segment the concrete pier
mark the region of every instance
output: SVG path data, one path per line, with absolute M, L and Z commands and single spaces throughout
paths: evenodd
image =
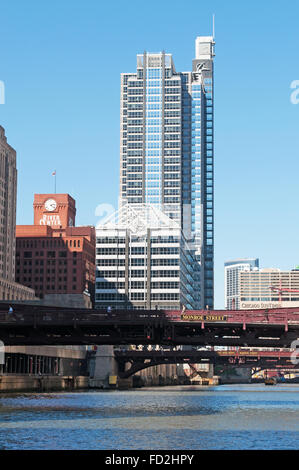
M 164 364 L 156 365 L 143 369 L 126 379 L 120 378 L 118 374 L 118 364 L 115 359 L 113 346 L 99 346 L 90 364 L 90 377 L 89 384 L 90 388 L 113 389 L 126 389 L 134 387 L 141 387 L 179 385 L 189 384 L 200 385 L 218 385 L 218 377 L 214 376 L 214 367 L 210 364 L 194 364 L 190 366 L 187 364 Z
M 117 385 L 117 381 L 111 380 L 112 376 L 114 378 L 118 376 L 118 366 L 114 356 L 114 347 L 109 345 L 98 346 L 95 356 L 93 370 L 89 380 L 89 384 L 90 388 L 115 388 Z

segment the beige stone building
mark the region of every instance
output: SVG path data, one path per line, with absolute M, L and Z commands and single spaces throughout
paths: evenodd
M 15 236 L 16 214 L 16 198 L 17 180 L 16 157 L 16 152 L 7 142 L 4 129 L 0 125 L 0 277 L 11 281 L 14 280 L 15 264 Z
M 15 282 L 15 249 L 16 239 L 15 235 L 16 227 L 16 205 L 17 183 L 16 152 L 7 142 L 4 128 L 0 125 L 0 300 L 30 300 L 35 298 L 34 290 L 21 285 Z
M 254 271 L 243 271 L 239 273 L 239 299 L 240 309 L 255 309 L 272 308 L 295 307 L 299 307 L 299 269 L 295 269 L 290 271 L 282 271 L 276 268 L 266 268 Z

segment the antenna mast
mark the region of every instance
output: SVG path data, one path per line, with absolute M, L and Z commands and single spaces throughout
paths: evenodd
M 215 39 L 215 15 L 214 13 L 212 18 L 214 19 L 212 20 L 213 26 L 213 39 Z

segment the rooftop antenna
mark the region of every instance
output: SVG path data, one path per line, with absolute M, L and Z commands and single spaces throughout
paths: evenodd
M 213 21 L 213 40 L 215 37 L 215 14 L 214 13 L 212 19 L 213 17 L 212 23 Z

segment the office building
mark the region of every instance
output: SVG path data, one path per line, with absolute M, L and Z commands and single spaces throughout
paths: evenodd
M 287 271 L 282 271 L 276 268 L 265 268 L 260 270 L 248 271 L 241 271 L 239 277 L 239 289 L 240 309 L 247 309 L 295 307 L 299 307 L 299 269 Z
M 7 142 L 4 128 L 0 125 L 0 300 L 30 300 L 35 298 L 34 290 L 26 287 L 15 282 L 15 246 L 16 240 L 15 236 L 16 220 L 16 206 L 17 184 L 16 152 Z
M 224 263 L 225 287 L 225 308 L 230 310 L 234 309 L 239 310 L 240 308 L 240 297 L 239 282 L 240 272 L 245 271 L 258 270 L 259 266 L 259 260 L 256 258 L 246 258 L 242 259 L 238 259 L 230 261 Z
M 75 227 L 76 208 L 74 199 L 67 194 L 34 194 L 34 225 L 20 225 L 16 227 L 17 246 L 16 253 L 16 277 L 17 281 L 34 289 L 38 298 L 46 298 L 49 304 L 52 301 L 59 305 L 63 304 L 63 298 L 66 305 L 71 306 L 72 302 L 77 306 L 90 306 L 90 302 L 94 300 L 95 268 L 95 227 Z
M 179 224 L 154 206 L 138 204 L 128 204 L 122 206 L 118 214 L 113 214 L 102 226 L 98 226 L 96 232 L 96 285 L 95 304 L 97 309 L 110 307 L 118 309 L 152 309 L 159 308 L 179 310 L 184 306 L 189 309 L 198 309 L 198 293 L 194 287 L 197 267 L 197 261 L 184 236 Z
M 146 53 L 137 55 L 137 72 L 121 74 L 121 104 L 120 159 L 120 207 L 124 204 L 143 204 L 155 206 L 167 216 L 177 222 L 183 231 L 185 239 L 194 245 L 194 250 L 199 268 L 199 277 L 196 281 L 196 290 L 200 293 L 200 306 L 213 308 L 213 259 L 214 245 L 213 162 L 214 150 L 213 139 L 213 73 L 214 41 L 212 36 L 196 37 L 196 47 L 195 58 L 192 63 L 192 71 L 177 73 L 171 53 Z
M 0 209 L 1 213 L 0 222 L 0 277 L 12 281 L 14 280 L 15 254 L 15 235 L 16 213 L 17 172 L 16 165 L 16 152 L 7 142 L 4 129 L 0 126 L 0 174 L 1 186 Z

